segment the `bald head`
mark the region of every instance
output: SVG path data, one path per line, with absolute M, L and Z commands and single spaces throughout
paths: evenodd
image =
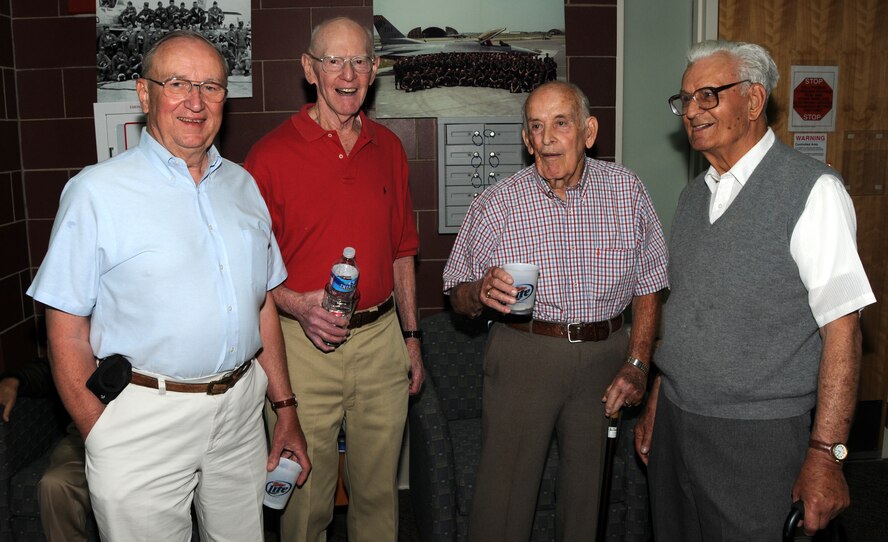
M 155 79 L 161 75 L 154 72 L 154 66 L 157 61 L 156 59 L 161 51 L 170 46 L 174 45 L 181 40 L 197 42 L 207 46 L 208 53 L 215 57 L 218 61 L 221 67 L 223 77 L 220 82 L 227 85 L 227 61 L 218 49 L 205 37 L 201 33 L 190 30 L 177 30 L 166 35 L 155 43 L 145 56 L 142 63 L 143 67 L 143 73 Z
M 313 29 L 309 47 L 309 52 L 316 56 L 322 56 L 325 54 L 324 50 L 329 40 L 330 36 L 340 35 L 345 32 L 359 32 L 365 40 L 366 44 L 365 50 L 366 56 L 373 57 L 373 40 L 372 35 L 369 30 L 352 19 L 345 17 L 338 17 L 331 19 L 325 20 Z

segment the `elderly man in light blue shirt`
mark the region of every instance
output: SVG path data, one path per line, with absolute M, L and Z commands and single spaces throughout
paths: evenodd
M 303 467 L 300 484 L 311 470 L 287 370 L 280 324 L 269 292 L 287 277 L 273 233 L 267 208 L 248 172 L 220 156 L 212 144 L 220 124 L 226 93 L 225 60 L 200 34 L 179 31 L 163 38 L 145 58 L 145 76 L 136 83 L 147 126 L 138 147 L 81 172 L 65 186 L 47 254 L 27 294 L 45 304 L 49 351 L 59 394 L 86 442 L 86 469 L 92 502 L 103 540 L 191 540 L 191 502 L 196 508 L 202 540 L 261 540 L 265 473 L 276 466 L 281 455 L 290 452 Z M 132 380 L 110 402 L 86 386 L 99 361 L 120 354 L 132 365 Z M 266 394 L 278 411 L 278 422 L 267 454 L 261 412 Z

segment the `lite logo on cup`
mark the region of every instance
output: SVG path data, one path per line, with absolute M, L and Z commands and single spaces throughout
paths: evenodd
M 534 284 L 518 284 L 515 286 L 518 291 L 516 295 L 517 302 L 521 302 L 528 299 L 533 295 L 535 288 Z
M 295 484 L 295 482 L 303 468 L 297 462 L 285 457 L 281 457 L 278 466 L 271 472 L 267 474 L 265 489 L 266 494 L 263 500 L 263 504 L 269 508 L 281 510 L 285 507 L 289 499 Z
M 539 278 L 540 269 L 536 264 L 516 263 L 507 263 L 502 267 L 506 272 L 510 274 L 514 281 L 514 286 L 517 291 L 515 296 L 517 301 L 511 305 L 510 310 L 512 314 L 520 315 L 531 314 L 533 309 L 538 278 Z
M 267 482 L 265 490 L 268 495 L 272 496 L 276 496 L 283 495 L 287 493 L 294 487 L 290 483 L 283 481 L 276 480 L 274 481 Z

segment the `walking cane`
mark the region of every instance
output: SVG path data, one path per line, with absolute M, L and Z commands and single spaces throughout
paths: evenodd
M 596 534 L 596 542 L 604 542 L 606 537 L 610 492 L 614 458 L 617 445 L 617 440 L 619 421 L 619 411 L 612 416 L 608 418 L 608 428 L 604 462 L 599 500 L 599 507 Z
M 798 522 L 804 519 L 804 504 L 800 499 L 792 504 L 790 511 L 785 521 L 783 529 L 783 542 L 793 542 L 795 539 L 795 532 Z M 827 526 L 822 533 L 818 533 L 816 540 L 821 540 L 825 542 L 845 542 L 845 534 L 839 524 L 839 518 L 834 518 Z

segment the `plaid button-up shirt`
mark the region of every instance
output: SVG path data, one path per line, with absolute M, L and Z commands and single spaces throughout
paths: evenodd
M 561 200 L 538 175 L 534 166 L 524 169 L 513 176 L 486 189 L 472 204 L 455 242 L 443 274 L 445 293 L 458 284 L 478 280 L 491 267 L 514 262 L 531 263 L 541 266 L 533 318 L 566 323 L 608 320 L 621 313 L 631 302 L 633 297 L 653 293 L 667 287 L 667 250 L 659 220 L 643 185 L 636 175 L 620 165 L 586 158 L 584 172 L 579 183 L 566 191 L 566 200 Z

